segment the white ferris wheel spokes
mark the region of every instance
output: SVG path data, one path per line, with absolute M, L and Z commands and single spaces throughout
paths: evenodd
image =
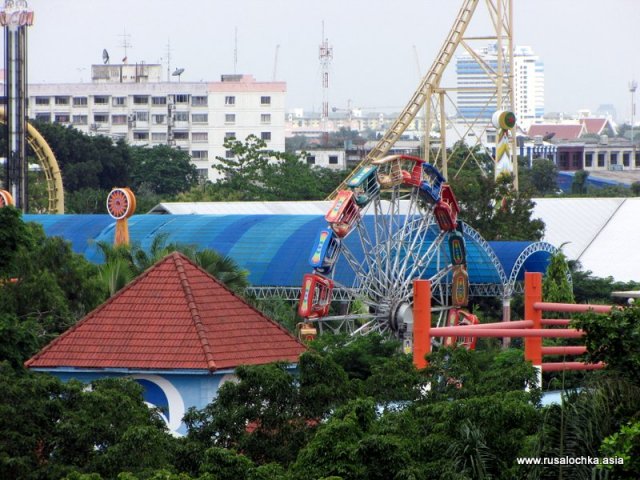
M 460 308 L 468 303 L 468 278 L 466 274 L 466 258 L 463 237 L 457 229 L 458 205 L 452 190 L 438 170 L 420 158 L 403 155 L 391 155 L 362 168 L 348 183 L 348 189 L 339 192 L 325 218 L 329 225 L 319 233 L 309 260 L 314 272 L 304 277 L 298 311 L 306 327 L 315 322 L 320 330 L 340 331 L 355 335 L 375 332 L 391 334 L 402 339 L 410 349 L 412 330 L 413 279 L 428 278 L 432 283 L 432 296 L 440 324 L 444 324 L 452 304 Z M 330 314 L 332 294 L 338 288 L 351 299 Z M 453 323 L 458 314 L 450 316 Z

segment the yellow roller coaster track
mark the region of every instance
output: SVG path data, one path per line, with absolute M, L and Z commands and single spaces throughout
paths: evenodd
M 484 121 L 487 112 L 491 116 L 495 110 L 514 109 L 513 0 L 462 0 L 461 7 L 449 33 L 433 63 L 404 109 L 376 145 L 344 181 L 327 199 L 332 199 L 362 167 L 387 155 L 395 143 L 424 107 L 425 148 L 424 153 L 425 162 L 438 163 L 444 176 L 448 178 L 447 130 L 451 128 L 452 133 L 459 135 L 470 148 L 465 157 L 462 166 L 471 158 L 479 168 L 482 175 L 488 174 L 474 152 L 475 147 L 486 150 L 482 137 L 487 143 L 492 124 Z M 485 73 L 490 83 L 481 89 L 488 99 L 483 106 L 482 118 L 465 118 L 449 93 L 479 92 L 478 87 L 461 85 L 454 87 L 442 85 L 443 75 L 460 45 L 470 57 L 474 59 Z M 486 5 L 486 12 L 490 21 L 479 26 L 488 34 L 467 36 L 466 32 L 477 6 L 482 3 Z M 496 53 L 495 65 L 490 64 L 480 57 L 473 45 L 482 42 L 483 48 L 494 41 Z M 447 101 L 452 103 L 456 113 L 450 120 L 444 108 Z M 514 166 L 514 188 L 518 188 L 517 162 Z M 512 151 L 516 151 L 514 128 L 511 134 Z M 438 132 L 433 135 L 432 126 Z
M 43 171 L 47 182 L 48 202 L 48 213 L 64 213 L 64 193 L 61 173 L 58 163 L 52 150 L 42 135 L 31 124 L 27 123 L 27 141 L 36 156 L 37 160 Z M 0 123 L 5 123 L 5 113 L 3 108 L 0 108 Z

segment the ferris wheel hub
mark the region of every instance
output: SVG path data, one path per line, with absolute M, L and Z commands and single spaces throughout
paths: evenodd
M 391 330 L 395 332 L 399 332 L 403 330 L 405 325 L 407 330 L 411 329 L 413 324 L 413 310 L 411 304 L 407 302 L 401 302 L 392 309 L 392 313 L 389 320 Z

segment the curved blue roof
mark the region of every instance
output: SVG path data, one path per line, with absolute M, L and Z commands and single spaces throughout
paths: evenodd
M 129 219 L 130 238 L 144 249 L 148 249 L 157 233 L 167 233 L 168 242 L 178 242 L 216 250 L 222 254 L 230 256 L 243 268 L 249 271 L 249 281 L 255 286 L 277 286 L 298 287 L 304 274 L 311 271 L 307 261 L 318 232 L 327 225 L 325 219 L 317 215 L 135 215 Z M 520 255 L 531 246 L 533 242 L 492 242 L 489 246 L 471 227 L 465 226 L 464 232 L 469 276 L 471 284 L 505 285 Z M 90 261 L 101 263 L 103 259 L 101 252 L 95 245 L 96 241 L 113 242 L 116 221 L 107 215 L 28 215 L 24 216 L 25 220 L 42 224 L 47 235 L 63 237 L 71 242 L 73 250 L 86 256 Z M 524 263 L 527 271 L 545 271 L 549 253 L 536 252 Z M 346 264 L 336 266 L 336 281 L 350 287 L 355 276 Z M 357 258 L 362 258 L 364 248 L 355 234 L 346 239 L 347 246 Z M 449 264 L 448 250 L 444 241 L 440 249 L 444 264 Z M 373 233 L 374 216 L 364 216 L 366 229 Z M 435 227 L 430 233 L 424 248 L 438 235 Z M 424 276 L 429 277 L 435 273 L 435 268 L 430 268 Z

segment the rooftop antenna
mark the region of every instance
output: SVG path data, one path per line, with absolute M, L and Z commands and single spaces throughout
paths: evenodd
M 272 81 L 276 82 L 277 70 L 278 56 L 280 47 L 279 43 L 278 45 L 276 45 L 274 62 L 273 73 Z
M 177 76 L 180 83 L 180 78 L 182 73 L 184 72 L 184 68 L 176 68 L 176 69 L 172 74 L 172 76 Z
M 128 60 L 128 48 L 132 48 L 132 44 L 129 41 L 131 35 L 126 33 L 126 29 L 127 28 L 123 29 L 123 34 L 119 35 L 123 39 L 121 45 L 124 49 L 124 57 L 121 61 L 126 64 Z
M 170 78 L 171 76 L 170 71 L 171 59 L 171 55 L 170 38 L 168 38 L 167 49 L 167 82 L 170 82 Z
M 329 79 L 329 70 L 331 61 L 333 58 L 333 48 L 329 45 L 328 40 L 325 36 L 324 27 L 324 19 L 322 22 L 322 42 L 319 48 L 319 56 L 321 68 L 322 82 L 322 107 L 320 119 L 324 145 L 327 145 L 328 141 L 328 120 L 329 112 L 328 101 Z
M 237 34 L 238 30 L 236 25 L 235 29 L 234 40 L 234 74 L 236 74 L 237 67 L 238 53 L 238 41 Z

